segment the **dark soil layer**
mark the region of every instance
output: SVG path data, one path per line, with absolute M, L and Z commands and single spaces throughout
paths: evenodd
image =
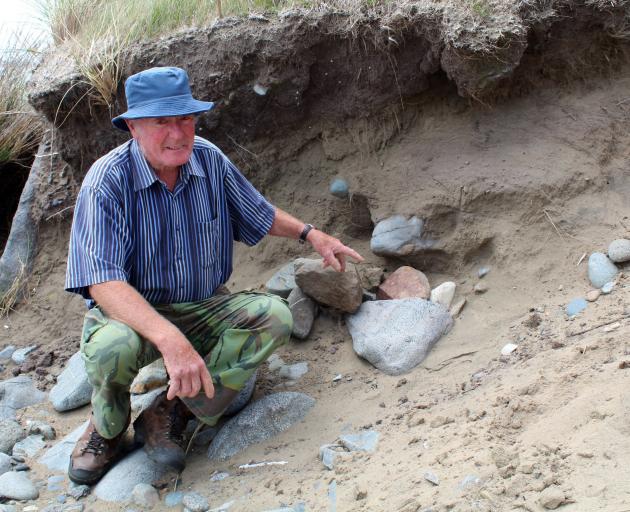
M 28 177 L 31 164 L 33 160 L 32 154 L 28 159 L 21 159 L 19 163 L 11 163 L 0 167 L 0 183 L 2 183 L 2 199 L 0 202 L 0 255 L 5 246 L 11 227 L 12 220 L 19 202 L 20 196 Z

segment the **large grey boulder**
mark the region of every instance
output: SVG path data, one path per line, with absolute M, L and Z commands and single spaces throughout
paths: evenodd
M 88 425 L 88 421 L 83 423 L 48 450 L 44 454 L 38 461 L 41 464 L 45 466 L 52 471 L 67 471 L 70 457 L 76 443 Z
M 167 466 L 159 464 L 151 460 L 143 449 L 138 449 L 128 455 L 109 470 L 92 491 L 100 500 L 111 502 L 118 502 L 125 501 L 131 498 L 134 487 L 140 483 L 150 484 L 161 479 L 171 471 Z
M 355 314 L 346 316 L 346 322 L 353 340 L 353 347 L 356 353 L 367 360 L 380 370 L 390 375 L 397 375 L 407 372 L 419 364 L 427 355 L 435 343 L 452 327 L 453 321 L 447 310 L 441 305 L 422 299 L 410 298 L 404 299 L 365 302 Z
M 26 433 L 17 421 L 10 419 L 0 419 L 0 453 L 11 454 L 15 444 L 26 437 Z
M 291 292 L 288 297 L 289 308 L 291 311 L 293 319 L 293 328 L 292 335 L 297 338 L 302 339 L 306 339 L 310 333 L 317 313 L 317 304 L 297 286 Z
M 0 418 L 7 419 L 11 419 L 15 418 L 15 412 L 22 408 L 40 403 L 46 400 L 46 393 L 38 390 L 33 384 L 30 378 L 23 375 L 21 375 L 14 378 L 0 382 Z
M 315 403 L 314 399 L 302 393 L 290 392 L 283 392 L 266 396 L 248 406 L 239 414 L 227 422 L 214 439 L 208 450 L 208 458 L 215 460 L 225 460 L 242 451 L 251 445 L 264 441 L 282 432 L 303 418 Z
M 296 287 L 294 262 L 290 262 L 284 266 L 272 276 L 272 278 L 267 281 L 266 288 L 268 292 L 282 297 L 287 299 L 292 289 Z
M 24 472 L 16 472 L 10 471 L 0 475 L 0 496 L 5 498 L 17 500 L 33 500 L 39 498 L 39 492 L 37 488 L 25 474 Z
M 248 380 L 237 396 L 231 402 L 224 412 L 224 416 L 233 416 L 242 410 L 250 401 L 255 389 L 258 371 L 256 370 Z
M 74 409 L 90 403 L 92 391 L 92 387 L 88 380 L 88 376 L 85 368 L 85 364 L 79 351 L 70 358 L 66 367 L 62 373 L 57 377 L 57 383 L 52 389 L 49 396 L 52 404 L 56 411 L 62 412 Z
M 603 253 L 595 252 L 589 257 L 588 266 L 588 275 L 592 285 L 596 288 L 602 288 L 605 284 L 614 280 L 619 270 L 613 262 Z
M 415 216 L 408 218 L 402 215 L 395 215 L 377 223 L 373 231 L 370 246 L 373 253 L 381 256 L 398 257 L 410 256 L 423 250 L 431 248 L 435 243 L 430 240 L 426 240 L 422 239 L 424 225 L 423 220 Z
M 322 259 L 312 259 L 300 258 L 295 261 L 295 279 L 297 284 L 305 294 L 316 300 L 317 302 L 344 312 L 351 313 L 357 310 L 362 301 L 363 292 L 359 276 L 352 265 L 344 272 L 338 272 L 329 267 L 324 268 Z

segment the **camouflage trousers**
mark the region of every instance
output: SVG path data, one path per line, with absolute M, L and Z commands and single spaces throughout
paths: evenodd
M 260 364 L 289 339 L 293 322 L 291 314 L 284 300 L 274 295 L 244 292 L 230 295 L 217 295 L 199 302 L 155 306 L 156 310 L 180 329 L 203 358 L 212 377 L 215 390 L 214 398 L 208 399 L 202 392 L 195 397 L 181 399 L 199 420 L 209 425 L 215 425 L 223 412 L 244 386 Z M 97 307 L 86 313 L 81 342 L 81 349 L 89 380 L 93 387 L 92 398 L 93 417 L 98 433 L 107 438 L 113 438 L 125 428 L 130 411 L 130 385 L 141 368 L 161 357 L 154 345 L 142 338 L 126 324 L 109 318 Z

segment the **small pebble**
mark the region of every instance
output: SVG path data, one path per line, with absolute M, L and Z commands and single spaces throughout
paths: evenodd
M 602 294 L 610 294 L 614 288 L 615 286 L 615 282 L 609 282 L 605 284 L 601 289 Z
M 342 198 L 346 198 L 349 193 L 349 188 L 347 182 L 343 179 L 337 178 L 330 184 L 330 190 L 331 194 L 337 197 Z
M 601 290 L 597 289 L 598 290 L 593 290 L 589 291 L 586 295 L 586 300 L 590 302 L 594 302 L 598 299 L 601 294 Z
M 513 353 L 518 347 L 518 345 L 510 343 L 504 346 L 501 350 L 501 354 L 505 356 L 507 356 Z
M 489 273 L 490 269 L 489 267 L 482 267 L 478 270 L 478 274 L 477 272 L 479 278 L 483 278 L 484 277 Z
M 439 484 L 439 479 L 438 477 L 435 473 L 428 471 L 424 473 L 424 478 L 432 484 L 436 486 L 440 485 Z
M 488 286 L 482 283 L 478 283 L 473 287 L 473 291 L 477 294 L 483 294 L 487 292 L 489 288 L 488 287 Z

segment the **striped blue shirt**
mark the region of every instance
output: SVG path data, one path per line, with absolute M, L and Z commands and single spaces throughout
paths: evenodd
M 276 210 L 246 179 L 218 148 L 204 139 L 197 136 L 189 162 L 181 167 L 178 181 L 172 192 L 160 181 L 145 159 L 136 141 L 132 139 L 96 161 L 87 173 L 77 199 L 71 233 L 65 287 L 67 291 L 78 293 L 89 300 L 89 285 L 115 280 L 128 282 L 153 305 L 197 301 L 211 296 L 218 287 L 227 281 L 232 271 L 233 241 L 254 245 L 269 232 Z

